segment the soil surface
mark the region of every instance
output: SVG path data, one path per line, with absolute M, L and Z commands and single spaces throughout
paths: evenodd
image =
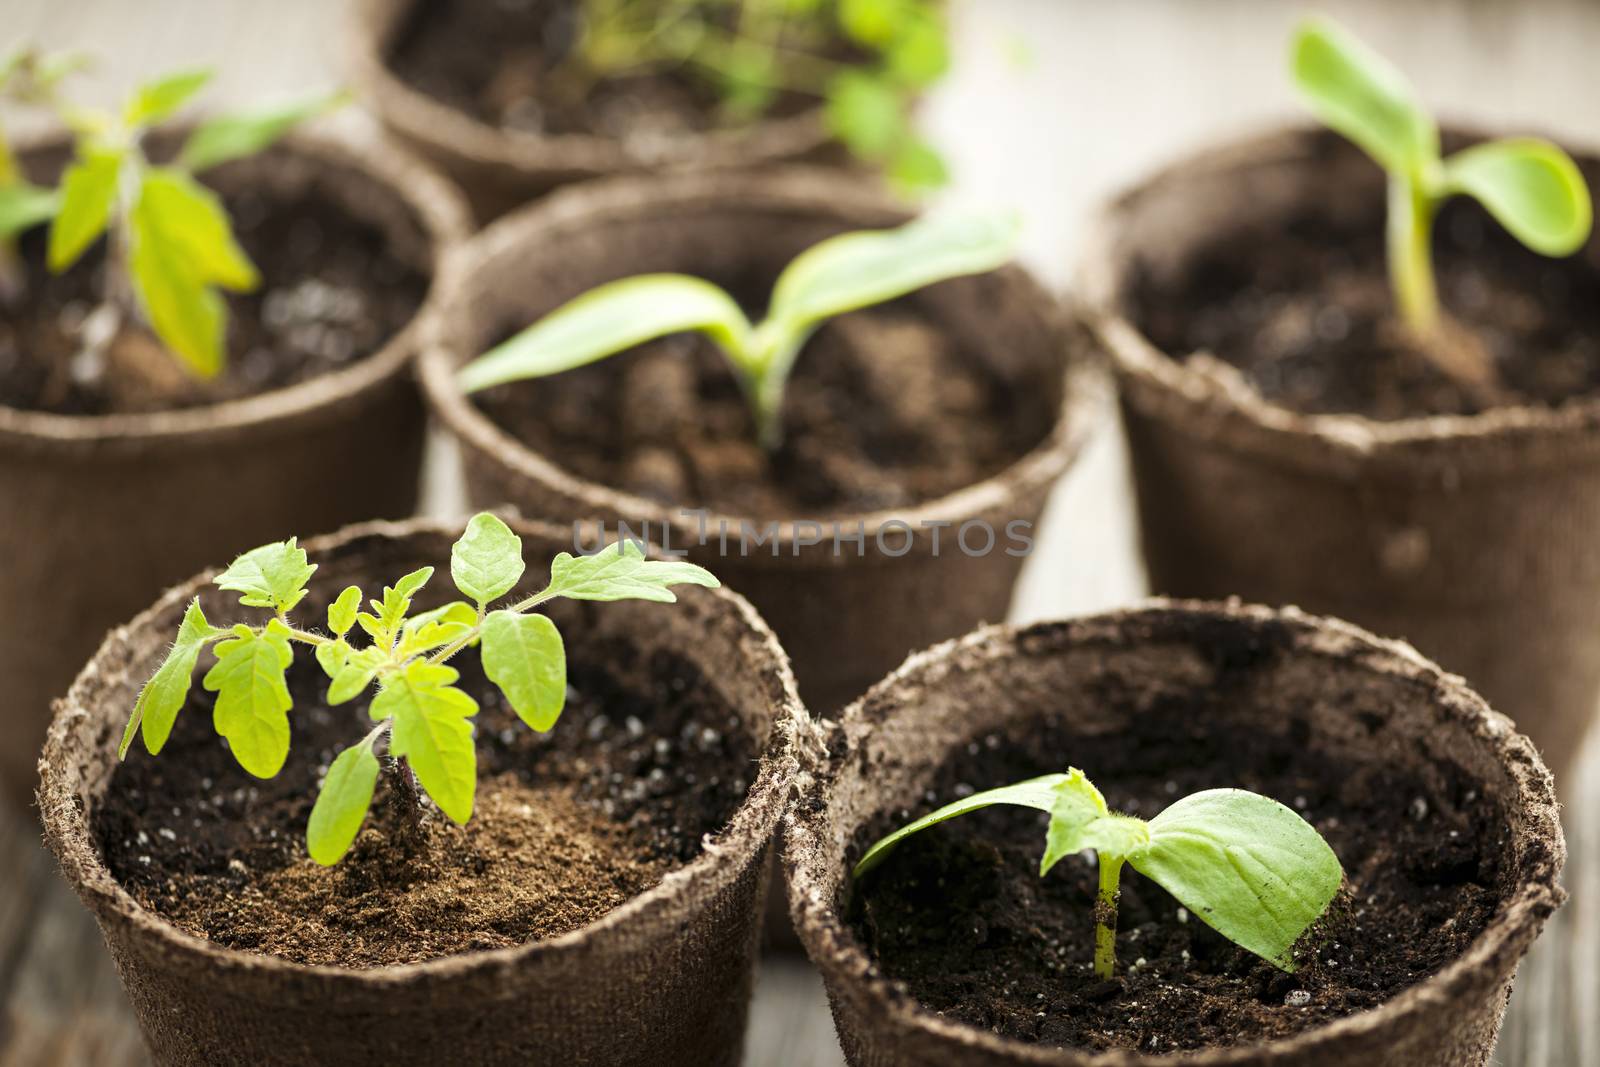
M 522 442 L 584 478 L 659 501 L 760 518 L 829 516 L 916 505 L 991 477 L 1041 443 L 1052 425 L 1050 398 L 1007 382 L 903 301 L 837 318 L 812 337 L 797 360 L 786 390 L 783 445 L 770 455 L 757 444 L 750 408 L 724 354 L 699 335 L 676 335 L 561 375 L 498 387 L 474 397 L 486 414 Z
M 730 123 L 709 80 L 685 69 L 646 70 L 593 83 L 570 58 L 578 32 L 578 3 L 564 0 L 420 0 L 392 46 L 388 61 L 398 77 L 419 91 L 491 125 L 534 134 L 592 134 L 625 142 L 646 157 L 671 146 L 673 139 Z M 779 94 L 762 113 L 768 117 L 784 117 L 818 105 L 816 97 L 790 92 Z M 486 54 L 484 42 L 495 42 Z
M 863 881 L 851 904 L 851 921 L 874 957 L 929 1010 L 1011 1038 L 1053 1046 L 1168 1052 L 1255 1042 L 1289 1034 L 1374 1007 L 1457 957 L 1484 926 L 1498 903 L 1494 807 L 1454 770 L 1442 795 L 1394 767 L 1347 765 L 1307 748 L 1304 732 L 1277 739 L 1260 731 L 1207 729 L 1207 701 L 1175 700 L 1132 719 L 1129 732 L 1091 738 L 1042 725 L 1020 746 L 989 735 L 953 758 L 930 785 L 923 806 L 863 828 L 854 854 L 913 816 L 978 790 L 1066 768 L 1047 761 L 1049 753 L 1070 753 L 1116 809 L 1148 819 L 1180 797 L 1204 788 L 1241 786 L 1273 797 L 1299 811 L 1330 842 L 1346 870 L 1346 886 L 1323 921 L 1302 939 L 1298 972 L 1283 973 L 1214 933 L 1156 885 L 1124 866 L 1117 941 L 1118 976 L 1103 983 L 1092 972 L 1096 867 L 1087 855 L 1068 857 L 1042 880 L 1038 874 L 1048 816 L 1012 807 L 985 808 L 911 837 Z
M 226 198 L 238 239 L 261 273 L 262 284 L 254 293 L 228 294 L 227 368 L 214 382 L 197 382 L 128 311 L 102 374 L 89 376 L 74 370 L 86 323 L 106 294 L 104 239 L 70 269 L 56 277 L 45 268 L 46 227 L 29 231 L 20 244 L 27 287 L 16 301 L 0 300 L 0 404 L 22 409 L 73 415 L 131 413 L 201 406 L 282 388 L 341 369 L 372 354 L 412 319 L 427 290 L 428 278 L 390 253 L 383 233 L 321 200 L 277 200 L 255 193 Z
M 413 962 L 471 950 L 512 946 L 576 930 L 638 894 L 701 853 L 703 836 L 722 829 L 753 781 L 755 753 L 737 716 L 692 666 L 660 653 L 649 663 L 650 691 L 624 690 L 603 670 L 572 663 L 567 709 L 551 733 L 538 735 L 520 722 L 468 652 L 458 657 L 463 687 L 481 703 L 475 724 L 480 774 L 474 816 L 459 828 L 423 798 L 418 802 L 388 759 L 367 821 L 348 857 L 332 869 L 317 866 L 304 851 L 304 830 L 319 782 L 335 754 L 369 730 L 364 700 L 329 710 L 325 704 L 326 678 L 299 649 L 290 677 L 294 747 L 278 778 L 258 781 L 240 769 L 210 725 L 213 696 L 196 685 L 165 750 L 154 759 L 137 744 L 112 781 L 109 803 L 94 815 L 93 830 L 114 876 L 140 903 L 192 933 L 228 947 L 271 954 L 302 963 L 370 967 Z M 600 645 L 596 663 L 634 655 L 630 647 Z
M 1475 203 L 1459 198 L 1447 204 L 1435 225 L 1435 260 L 1441 304 L 1453 321 L 1447 343 L 1487 354 L 1500 382 L 1490 393 L 1461 386 L 1439 370 L 1398 324 L 1388 283 L 1379 217 L 1357 232 L 1308 214 L 1250 240 L 1235 234 L 1195 258 L 1178 286 L 1158 285 L 1149 277 L 1135 280 L 1129 304 L 1135 321 L 1160 349 L 1186 359 L 1198 352 L 1236 368 L 1265 399 L 1304 413 L 1355 413 L 1382 420 L 1438 414 L 1470 414 L 1508 404 L 1556 405 L 1600 390 L 1600 268 L 1584 254 L 1561 260 L 1539 256 L 1518 244 Z

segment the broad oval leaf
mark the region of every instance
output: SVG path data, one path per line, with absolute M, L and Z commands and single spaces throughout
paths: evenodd
M 1476 145 L 1459 152 L 1444 162 L 1444 182 L 1449 192 L 1470 195 L 1479 201 L 1514 237 L 1533 250 L 1547 256 L 1567 256 L 1579 250 L 1589 238 L 1592 225 L 1592 204 L 1589 190 L 1576 163 L 1564 151 L 1548 141 L 1535 138 L 1516 138 Z
M 330 680 L 337 678 L 348 659 L 352 648 L 341 635 L 338 639 L 317 645 L 315 649 L 315 656 L 319 665 Z
M 1333 851 L 1313 827 L 1292 810 L 1265 796 L 1238 789 L 1213 789 L 1193 794 L 1172 804 L 1149 822 L 1150 844 L 1127 858 L 1134 868 L 1163 887 L 1196 916 L 1235 943 L 1288 972 L 1296 969 L 1291 950 L 1306 929 L 1323 914 L 1342 883 L 1343 871 Z
M 227 309 L 220 295 L 197 276 L 185 257 L 183 246 L 163 229 L 160 218 L 136 205 L 129 222 L 131 241 L 127 263 L 142 310 L 160 341 L 196 375 L 202 378 L 214 378 L 223 368 Z
M 228 632 L 213 628 L 207 620 L 196 597 L 187 609 L 174 644 L 163 663 L 141 689 L 118 749 L 119 760 L 125 757 L 136 731 L 141 732 L 147 750 L 153 755 L 159 754 L 186 699 L 192 683 L 192 674 L 201 651 L 209 643 L 223 636 Z
M 314 862 L 326 866 L 333 866 L 346 854 L 358 833 L 370 807 L 381 766 L 368 739 L 340 752 L 332 763 L 313 808 L 307 826 L 307 849 Z
M 221 115 L 200 123 L 187 139 L 179 155 L 178 164 L 192 171 L 199 171 L 222 163 L 256 154 L 283 137 L 295 126 L 341 106 L 350 99 L 348 92 L 340 90 L 330 93 L 321 93 L 267 106 L 256 110 Z
M 211 80 L 213 71 L 206 69 L 195 69 L 166 75 L 140 86 L 124 109 L 124 122 L 130 126 L 140 126 L 158 122 L 170 116 Z
M 559 596 L 576 600 L 610 601 L 633 599 L 671 603 L 677 599 L 669 587 L 678 583 L 714 588 L 721 584 L 708 570 L 688 562 L 649 560 L 638 542 L 623 539 L 595 554 L 582 556 L 560 553 L 552 560 L 550 582 L 538 599 L 543 600 Z
M 342 637 L 349 632 L 354 625 L 362 597 L 362 591 L 358 586 L 352 585 L 345 588 L 334 602 L 329 606 L 327 615 L 329 628 L 337 636 Z
M 1068 779 L 1068 774 L 1056 773 L 975 794 L 948 804 L 914 821 L 874 843 L 856 864 L 852 875 L 858 878 L 879 864 L 896 845 L 914 833 L 961 815 L 993 805 L 1008 804 L 1049 812 L 1053 810 L 1059 798 L 1056 787 Z
M 159 232 L 159 239 L 170 242 L 198 282 L 238 291 L 248 291 L 256 288 L 260 280 L 258 272 L 237 242 L 229 219 L 219 197 L 184 171 L 171 167 L 156 167 L 148 170 L 142 180 L 136 211 L 143 215 L 142 226 Z
M 451 577 L 458 589 L 481 607 L 502 597 L 514 588 L 524 572 L 523 547 L 520 537 L 498 516 L 485 512 L 476 515 L 470 520 L 462 536 L 453 546 L 451 560 Z
M 702 279 L 676 274 L 650 274 L 623 279 L 589 290 L 464 367 L 457 378 L 462 389 L 469 393 L 512 381 L 550 375 L 582 366 L 655 338 L 688 330 L 703 332 L 743 367 L 752 327 L 735 301 L 725 291 Z
M 66 168 L 61 179 L 59 206 L 48 237 L 47 264 L 52 272 L 58 273 L 70 267 L 107 228 L 118 190 L 119 174 L 126 155 L 122 150 L 92 147 Z
M 491 613 L 484 621 L 482 635 L 482 662 L 488 678 L 504 692 L 518 716 L 535 731 L 545 732 L 552 728 L 563 710 L 567 688 L 564 644 L 556 625 L 548 618 L 539 614 L 524 615 L 504 610 Z
M 404 757 L 424 790 L 449 818 L 464 825 L 472 815 L 476 781 L 476 758 L 470 719 L 479 709 L 472 697 L 452 685 L 459 673 L 452 668 L 417 660 L 387 679 L 383 689 L 374 700 L 370 710 L 373 720 L 393 719 L 389 747 L 392 755 Z
M 61 198 L 57 191 L 20 181 L 0 185 L 0 240 L 8 239 L 50 219 L 55 215 L 61 202 Z
M 290 611 L 306 594 L 305 585 L 318 567 L 309 563 L 305 550 L 299 547 L 295 537 L 286 541 L 260 546 L 241 555 L 213 581 L 222 590 L 240 592 L 240 603 L 246 606 L 268 608 L 280 612 Z
M 1009 214 L 950 214 L 928 215 L 893 230 L 848 233 L 825 240 L 794 258 L 775 285 L 769 320 L 790 334 L 807 329 L 823 319 L 890 300 L 936 282 L 994 270 L 1011 260 L 1019 231 L 1019 219 Z
M 242 624 L 232 627 L 231 636 L 217 647 L 217 662 L 203 679 L 204 689 L 218 693 L 213 712 L 215 731 L 228 739 L 233 756 L 248 773 L 264 779 L 274 777 L 282 767 L 289 751 L 290 731 L 287 713 L 292 705 L 284 674 L 293 657 L 286 628 L 275 618 L 259 633 Z
M 1388 171 L 1420 179 L 1439 155 L 1439 138 L 1436 126 L 1404 76 L 1383 57 L 1334 22 L 1325 18 L 1310 18 L 1301 24 L 1292 38 L 1291 73 L 1297 87 L 1318 119 L 1362 148 Z
M 1109 811 L 1102 795 L 1079 769 L 1072 768 L 1061 782 L 1055 786 L 1056 802 L 1052 808 L 1045 852 L 1041 860 L 1039 873 L 1042 877 L 1065 856 L 1092 849 L 1101 863 L 1111 859 L 1120 862 L 1149 841 L 1149 830 L 1143 820 Z

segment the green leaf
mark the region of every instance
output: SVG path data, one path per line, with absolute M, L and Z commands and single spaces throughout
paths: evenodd
M 344 589 L 336 600 L 329 606 L 327 615 L 329 628 L 336 636 L 343 637 L 354 625 L 362 597 L 362 590 L 357 586 L 351 585 Z
M 221 296 L 201 279 L 185 256 L 184 243 L 165 230 L 163 221 L 155 211 L 144 209 L 146 201 L 141 197 L 130 217 L 131 246 L 127 263 L 142 309 L 151 326 L 166 347 L 201 378 L 212 378 L 221 371 L 224 359 L 223 343 L 227 312 Z
M 851 40 L 859 44 L 880 49 L 888 44 L 896 37 L 903 22 L 915 15 L 915 0 L 839 0 L 838 15 L 840 26 Z
M 1577 165 L 1565 152 L 1550 142 L 1533 138 L 1519 138 L 1480 144 L 1463 150 L 1445 161 L 1443 175 L 1447 192 L 1470 195 L 1479 201 L 1505 228 L 1530 249 L 1548 256 L 1567 256 L 1579 250 L 1589 238 L 1592 224 L 1592 206 L 1589 190 Z
M 1041 860 L 1039 873 L 1042 877 L 1065 856 L 1091 849 L 1095 851 L 1099 862 L 1120 861 L 1148 843 L 1151 834 L 1143 820 L 1109 811 L 1101 793 L 1078 769 L 1074 768 L 1053 788 L 1057 798 L 1051 810 L 1046 850 Z
M 184 171 L 169 166 L 149 169 L 143 178 L 137 210 L 144 215 L 144 226 L 158 229 L 162 239 L 170 241 L 187 264 L 196 281 L 237 291 L 252 291 L 260 282 L 259 274 L 235 239 L 229 219 L 219 197 Z
M 886 52 L 887 69 L 890 76 L 902 85 L 918 88 L 933 84 L 949 70 L 949 54 L 946 29 L 940 17 L 929 11 L 909 13 L 898 35 L 888 46 Z
M 451 576 L 457 588 L 466 596 L 482 607 L 509 593 L 520 579 L 525 569 L 521 538 L 502 520 L 491 513 L 479 513 L 470 520 L 462 536 L 452 547 Z
M 460 825 L 471 818 L 476 782 L 476 759 L 470 718 L 479 709 L 472 697 L 452 685 L 459 673 L 450 667 L 415 660 L 391 677 L 371 705 L 370 714 L 374 720 L 393 719 L 389 752 L 405 758 L 423 788 L 445 814 Z
M 292 659 L 288 630 L 275 618 L 260 633 L 242 624 L 232 627 L 232 636 L 217 647 L 217 662 L 202 680 L 205 689 L 218 694 L 214 707 L 214 724 L 218 733 L 228 739 L 233 756 L 246 771 L 260 778 L 272 778 L 281 769 L 289 751 L 290 733 L 287 713 L 292 705 L 284 674 Z
M 59 273 L 71 266 L 106 229 L 117 194 L 119 177 L 125 154 L 122 150 L 91 147 L 64 170 L 60 191 L 60 204 L 50 231 L 47 252 L 47 265 L 52 272 Z
M 589 290 L 462 368 L 457 378 L 462 390 L 471 393 L 510 381 L 546 376 L 579 367 L 626 350 L 645 341 L 683 331 L 700 331 L 737 360 L 748 348 L 751 328 L 742 310 L 726 292 L 705 280 L 677 274 L 651 274 L 624 279 Z
M 907 104 L 902 92 L 896 86 L 864 70 L 848 69 L 833 79 L 826 92 L 824 119 L 828 130 L 855 154 L 870 161 L 882 161 L 908 133 Z
M 888 175 L 895 188 L 901 192 L 915 194 L 938 188 L 946 184 L 949 179 L 949 173 L 943 158 L 930 144 L 914 138 L 906 141 L 895 153 L 888 166 Z
M 775 286 L 769 319 L 788 333 L 798 332 L 826 318 L 887 301 L 939 281 L 994 270 L 1011 260 L 1020 227 L 1018 218 L 1008 214 L 941 214 L 926 216 L 893 230 L 849 233 L 827 239 L 805 251 L 786 267 Z
M 212 78 L 212 70 L 188 70 L 167 75 L 140 86 L 124 109 L 124 122 L 129 126 L 142 126 L 159 122 L 174 113 Z
M 469 634 L 478 623 L 478 609 L 462 601 L 456 601 L 405 620 L 400 642 L 400 655 L 402 659 L 426 653 L 451 644 Z
M 289 612 L 306 594 L 306 584 L 318 566 L 309 563 L 305 550 L 299 547 L 295 538 L 285 541 L 261 546 L 238 557 L 214 582 L 220 589 L 241 593 L 240 603 L 246 606 L 268 608 L 280 613 Z
M 200 651 L 209 643 L 225 635 L 226 631 L 214 629 L 208 622 L 196 597 L 187 608 L 174 644 L 163 663 L 141 689 L 118 749 L 119 760 L 125 757 L 136 731 L 141 729 L 146 749 L 153 755 L 159 754 L 186 700 Z
M 872 845 L 854 867 L 853 876 L 858 878 L 880 863 L 895 846 L 907 837 L 929 827 L 975 810 L 998 804 L 1016 805 L 1047 812 L 1053 811 L 1059 799 L 1056 787 L 1067 780 L 1068 774 L 1055 773 L 975 794 L 946 805 L 884 837 Z
M 394 583 L 393 589 L 401 596 L 409 600 L 415 596 L 427 583 L 435 572 L 435 568 L 431 566 L 425 566 L 403 576 Z
M 375 614 L 362 613 L 357 615 L 356 620 L 375 642 L 386 648 L 391 647 L 401 630 L 412 601 L 412 596 L 424 586 L 434 572 L 434 567 L 425 567 L 404 576 L 392 586 L 385 587 L 381 601 L 375 599 L 368 602 Z
M 0 240 L 8 239 L 48 220 L 56 214 L 61 201 L 59 194 L 54 190 L 33 185 L 23 181 L 18 181 L 10 184 L 0 185 Z
M 482 636 L 482 662 L 488 678 L 503 691 L 520 718 L 535 731 L 546 732 L 552 728 L 563 710 L 566 694 L 566 661 L 563 641 L 554 623 L 542 614 L 523 615 L 503 609 L 492 613 L 484 621 Z
M 1344 874 L 1336 856 L 1316 830 L 1290 809 L 1266 797 L 1238 789 L 1215 789 L 1197 793 L 1176 802 L 1149 822 L 1149 846 L 1128 856 L 1133 867 L 1165 888 L 1191 912 L 1233 942 L 1289 972 L 1295 969 L 1291 949 L 1308 927 L 1323 914 L 1339 888 Z
M 315 649 L 315 656 L 319 665 L 330 680 L 337 678 L 347 661 L 352 648 L 341 636 L 337 640 L 317 645 Z
M 558 597 L 581 600 L 610 601 L 633 599 L 670 603 L 677 600 L 669 587 L 678 583 L 716 588 L 720 582 L 706 569 L 687 562 L 648 560 L 639 543 L 624 539 L 592 555 L 576 556 L 563 552 L 552 560 L 550 582 L 538 599 Z
M 358 833 L 370 807 L 380 768 L 369 738 L 341 752 L 333 761 L 311 813 L 307 828 L 307 849 L 313 860 L 324 866 L 333 866 L 346 854 Z
M 1325 18 L 1310 18 L 1300 25 L 1292 41 L 1291 73 L 1296 85 L 1319 120 L 1361 147 L 1388 171 L 1420 179 L 1439 156 L 1438 129 L 1404 76 L 1385 59 L 1334 22 Z
M 201 123 L 188 138 L 179 154 L 178 165 L 197 171 L 260 152 L 282 138 L 295 126 L 344 105 L 350 98 L 348 92 L 339 90 L 304 97 L 271 105 L 252 111 L 221 115 Z
M 384 656 L 382 650 L 375 648 L 366 648 L 351 651 L 346 655 L 344 663 L 333 677 L 326 696 L 329 706 L 341 705 L 361 695 L 376 678 Z

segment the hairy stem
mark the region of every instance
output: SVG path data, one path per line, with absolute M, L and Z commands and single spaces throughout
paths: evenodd
M 1389 184 L 1387 232 L 1387 249 L 1391 286 L 1402 320 L 1419 335 L 1426 336 L 1433 333 L 1438 324 L 1439 312 L 1432 259 L 1431 241 L 1434 206 L 1420 182 L 1408 176 L 1393 175 Z
M 1115 943 L 1120 875 L 1124 860 L 1101 853 L 1097 857 L 1099 880 L 1099 888 L 1094 910 L 1095 930 L 1094 970 L 1097 977 L 1103 980 L 1112 978 L 1115 970 Z
M 427 841 L 421 793 L 413 772 L 405 761 L 396 757 L 384 759 L 383 772 L 388 788 L 386 792 L 386 803 L 395 817 L 394 843 L 398 851 L 408 857 L 420 856 L 426 852 Z

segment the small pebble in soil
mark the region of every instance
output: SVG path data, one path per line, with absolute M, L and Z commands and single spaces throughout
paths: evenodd
M 1312 999 L 1310 992 L 1302 989 L 1295 989 L 1290 991 L 1285 995 L 1284 1002 L 1285 1006 L 1298 1008 L 1308 1006 Z
M 1421 821 L 1426 818 L 1429 812 L 1429 807 L 1427 801 L 1422 796 L 1416 796 L 1411 802 L 1408 809 L 1410 817 L 1415 821 Z

